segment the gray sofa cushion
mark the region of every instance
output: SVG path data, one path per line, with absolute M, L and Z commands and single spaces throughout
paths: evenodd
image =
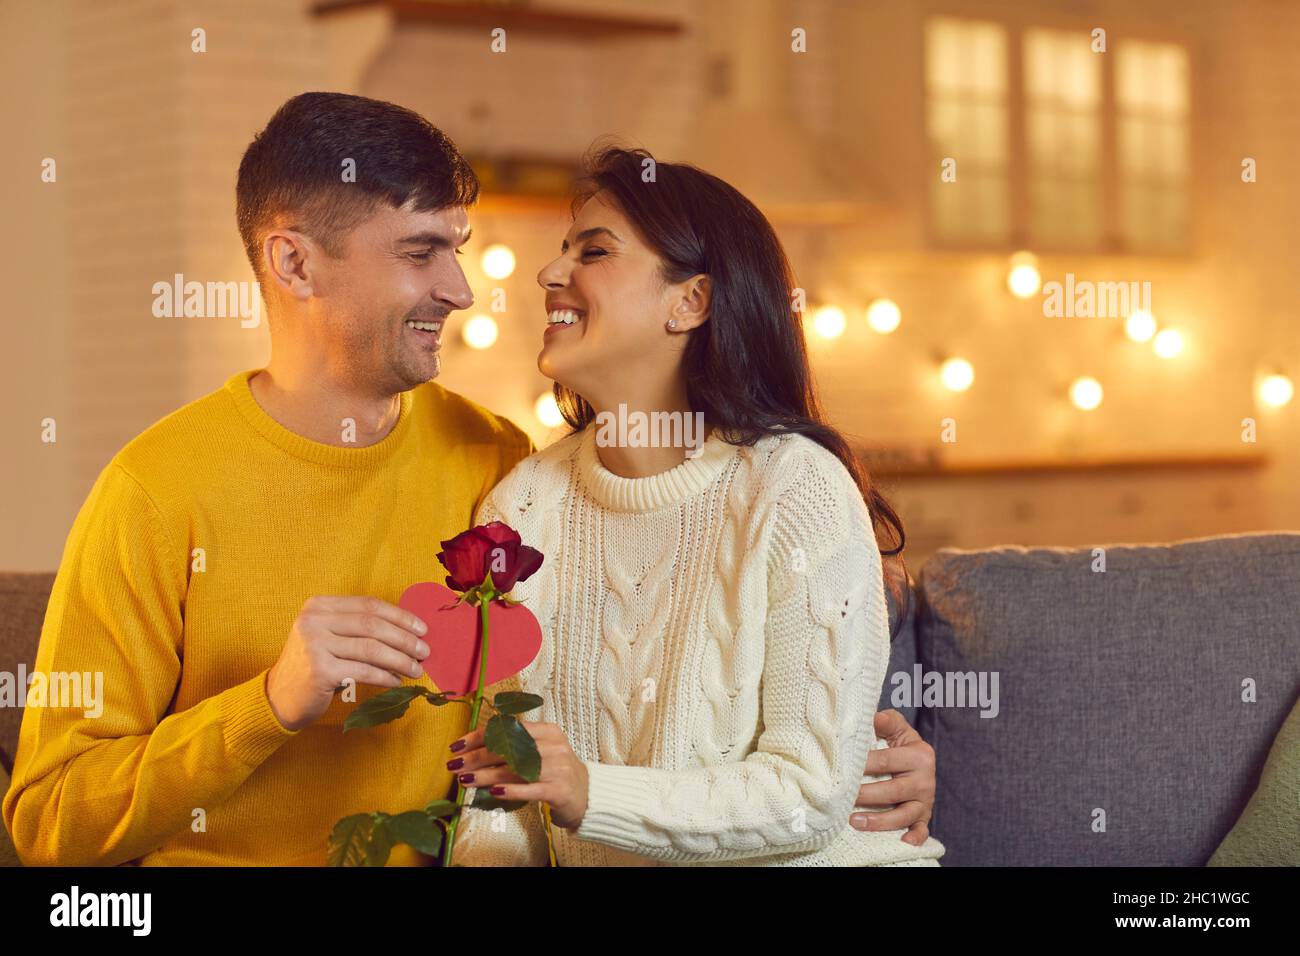
M 1092 549 L 1006 547 L 976 552 L 942 549 L 921 568 L 918 590 L 917 649 L 925 670 L 999 672 L 999 713 L 983 719 L 976 708 L 922 708 L 917 729 L 937 750 L 937 798 L 931 830 L 947 846 L 944 865 L 1204 865 L 1241 813 L 1256 785 L 1266 756 L 1300 688 L 1300 533 L 1239 535 L 1189 540 L 1166 546 L 1116 545 L 1105 547 L 1106 572 L 1094 572 Z M 1243 680 L 1257 687 L 1257 703 L 1242 702 Z M 1105 832 L 1093 832 L 1094 810 L 1105 811 Z
M 888 604 L 891 641 L 890 661 L 877 710 L 895 709 L 899 711 L 912 726 L 916 727 L 916 707 L 906 702 L 898 702 L 895 693 L 895 675 L 910 676 L 917 658 L 915 625 L 917 604 L 914 591 L 914 583 L 901 558 L 888 558 L 883 562 Z

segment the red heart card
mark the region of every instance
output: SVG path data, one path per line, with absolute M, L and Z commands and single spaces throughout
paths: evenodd
M 464 602 L 457 604 L 459 595 L 442 584 L 426 582 L 410 586 L 402 595 L 398 605 L 423 619 L 429 630 L 423 638 L 432 651 L 421 664 L 438 690 L 457 695 L 477 689 L 481 653 L 478 636 L 480 608 Z M 540 650 L 542 637 L 540 625 L 530 610 L 523 606 L 494 601 L 489 606 L 489 654 L 485 684 L 489 685 L 519 672 L 533 662 Z

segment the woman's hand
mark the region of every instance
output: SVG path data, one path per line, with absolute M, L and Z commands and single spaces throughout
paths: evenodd
M 850 825 L 859 830 L 891 830 L 907 828 L 902 840 L 918 847 L 929 837 L 928 825 L 933 809 L 936 785 L 934 752 L 898 711 L 892 709 L 876 713 L 874 723 L 877 736 L 888 742 L 889 748 L 873 750 L 869 753 L 865 772 L 869 774 L 893 774 L 893 779 L 860 785 L 857 808 L 895 804 L 892 810 L 869 813 L 858 813 L 850 815 Z
M 574 753 L 565 734 L 559 726 L 551 723 L 520 721 L 534 740 L 541 758 L 541 774 L 537 782 L 528 782 L 511 771 L 503 758 L 485 747 L 483 730 L 475 731 L 452 743 L 450 749 L 460 755 L 446 764 L 449 770 L 456 771 L 462 785 L 489 789 L 493 796 L 507 800 L 539 801 L 550 805 L 552 822 L 569 830 L 577 830 L 587 810 L 588 776 L 586 766 Z

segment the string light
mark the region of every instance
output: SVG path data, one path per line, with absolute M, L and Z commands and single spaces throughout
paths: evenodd
M 1041 278 L 1035 257 L 1027 252 L 1020 252 L 1012 257 L 1010 270 L 1007 277 L 1007 285 L 1012 294 L 1023 299 L 1028 299 L 1037 293 L 1041 286 Z
M 1077 379 L 1071 384 L 1069 392 L 1072 403 L 1081 410 L 1091 410 L 1096 408 L 1102 403 L 1103 391 L 1101 384 L 1094 378 L 1085 376 Z
M 1294 393 L 1293 385 L 1289 377 L 1283 374 L 1275 373 L 1267 376 L 1261 381 L 1258 390 L 1259 398 L 1264 404 L 1275 407 L 1280 407 L 1289 403 Z
M 1156 334 L 1157 326 L 1154 316 L 1147 310 L 1139 309 L 1133 311 L 1126 320 L 1125 331 L 1129 338 L 1136 342 L 1147 342 Z
M 869 305 L 866 315 L 868 323 L 873 330 L 881 334 L 889 334 L 899 326 L 901 319 L 901 312 L 896 303 L 888 299 L 879 299 L 874 301 Z
M 504 244 L 494 244 L 487 247 L 482 254 L 481 265 L 484 274 L 495 280 L 502 280 L 509 277 L 514 271 L 516 266 L 516 259 L 512 250 Z
M 1173 329 L 1164 329 L 1156 334 L 1153 343 L 1154 350 L 1159 357 L 1166 359 L 1172 358 L 1180 354 L 1184 346 L 1184 341 L 1181 333 Z
M 496 342 L 499 332 L 497 324 L 490 316 L 482 315 L 476 315 L 467 320 L 462 328 L 462 339 L 472 349 L 481 350 L 489 348 Z
M 564 420 L 552 392 L 548 391 L 540 395 L 537 399 L 534 406 L 534 413 L 541 424 L 548 428 L 555 428 L 563 424 Z
M 945 387 L 954 392 L 961 392 L 966 390 L 972 385 L 974 378 L 974 370 L 970 362 L 963 358 L 953 357 L 943 362 L 940 371 L 940 378 Z
M 819 337 L 826 339 L 834 339 L 843 334 L 847 324 L 845 313 L 837 306 L 824 306 L 815 311 L 812 318 L 814 330 Z

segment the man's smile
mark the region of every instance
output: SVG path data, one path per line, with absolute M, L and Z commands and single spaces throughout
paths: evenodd
M 427 320 L 413 320 L 409 319 L 404 322 L 407 329 L 423 347 L 436 351 L 440 350 L 441 332 L 445 319 Z

